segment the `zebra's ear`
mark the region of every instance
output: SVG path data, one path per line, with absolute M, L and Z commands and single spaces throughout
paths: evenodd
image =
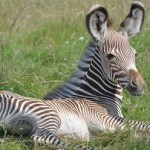
M 107 32 L 107 25 L 108 13 L 106 9 L 100 5 L 97 4 L 93 6 L 92 7 L 89 11 L 86 17 L 86 25 L 89 32 L 91 34 L 93 38 L 99 41 L 101 41 L 105 36 Z
M 136 1 L 131 4 L 130 12 L 125 19 L 120 25 L 119 33 L 120 33 L 126 37 L 129 38 L 133 37 L 140 32 L 144 21 L 145 15 L 144 5 L 140 2 L 138 1 Z

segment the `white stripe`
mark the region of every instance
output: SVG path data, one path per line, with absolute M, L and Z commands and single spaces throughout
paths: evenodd
M 132 70 L 137 71 L 137 69 L 135 65 L 136 64 L 130 64 L 127 68 L 128 70 Z

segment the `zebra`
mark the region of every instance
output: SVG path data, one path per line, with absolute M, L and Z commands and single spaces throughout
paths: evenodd
M 144 19 L 145 10 L 143 4 L 140 2 L 133 2 L 129 14 L 121 24 L 119 32 L 117 32 L 113 29 L 112 24 L 107 11 L 103 6 L 97 4 L 92 7 L 87 14 L 86 19 L 86 25 L 89 32 L 96 42 L 96 47 L 91 62 L 87 71 L 83 78 L 83 80 L 79 87 L 71 98 L 66 98 L 64 99 L 60 98 L 47 101 L 31 98 L 24 97 L 17 94 L 6 91 L 0 91 L 0 125 L 8 131 L 9 133 L 27 135 L 31 137 L 34 142 L 43 144 L 49 146 L 53 145 L 59 148 L 70 148 L 71 145 L 64 142 L 58 137 L 62 135 L 83 140 L 88 140 L 99 131 L 115 131 L 118 129 L 125 130 L 129 127 L 137 131 L 150 131 L 150 122 L 141 122 L 132 120 L 128 120 L 123 117 L 121 110 L 123 88 L 126 88 L 133 95 L 139 96 L 143 94 L 146 88 L 146 84 L 142 76 L 137 69 L 135 63 L 136 51 L 129 45 L 128 39 L 140 32 Z M 79 149 L 78 145 L 76 149 Z
M 42 98 L 45 100 L 49 100 L 59 98 L 65 99 L 63 98 L 69 98 L 74 97 L 75 94 L 77 98 L 78 96 L 77 91 L 81 85 L 87 72 L 89 68 L 95 51 L 97 43 L 96 42 L 94 38 L 89 44 L 88 47 L 86 47 L 84 54 L 81 59 L 79 64 L 75 72 L 69 81 L 68 81 L 55 89 L 51 92 L 47 94 Z M 141 28 L 143 24 L 145 15 L 144 6 L 141 2 L 137 1 L 135 1 L 134 3 L 133 1 L 131 8 L 130 7 L 130 12 L 127 16 L 125 20 L 125 21 L 122 22 L 120 26 L 119 32 L 123 34 L 130 34 L 130 32 L 136 32 L 132 35 L 129 35 L 128 38 L 130 38 L 134 36 L 138 33 L 139 33 Z M 138 25 L 135 23 L 138 21 L 135 21 L 134 20 L 132 16 L 132 12 L 136 11 L 136 9 L 138 6 L 141 10 L 143 14 L 142 18 L 141 20 L 139 19 L 141 22 L 142 20 L 141 25 Z M 88 91 L 88 92 L 92 94 L 92 91 Z M 122 31 L 125 30 L 129 30 L 125 32 Z M 132 19 L 134 21 L 133 23 L 132 23 Z M 135 30 L 134 28 L 133 26 L 135 26 Z M 140 22 L 138 23 L 140 24 Z M 131 28 L 130 26 L 131 24 Z M 130 17 L 131 15 L 131 18 Z M 129 20 L 131 21 L 128 21 Z

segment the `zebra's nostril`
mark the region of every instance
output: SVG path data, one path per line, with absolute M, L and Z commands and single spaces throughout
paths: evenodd
M 130 82 L 131 86 L 136 87 L 137 87 L 137 85 L 133 80 Z

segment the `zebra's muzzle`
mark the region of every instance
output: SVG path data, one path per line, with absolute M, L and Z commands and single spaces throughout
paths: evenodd
M 127 86 L 127 90 L 129 91 L 131 95 L 138 96 L 140 96 L 144 94 L 147 88 L 147 85 L 144 81 L 143 83 L 139 85 L 140 84 L 134 84 L 132 83 Z
M 130 82 L 127 87 L 127 89 L 130 93 L 131 94 L 135 96 L 139 96 L 143 95 L 146 89 L 147 89 L 147 85 L 140 73 L 136 70 L 130 70 L 129 73 L 130 78 Z
M 127 87 L 127 89 L 131 95 L 138 96 L 139 96 L 143 95 L 147 87 L 146 83 L 144 81 L 143 85 L 139 86 L 141 87 L 137 86 L 132 86 L 130 83 Z

